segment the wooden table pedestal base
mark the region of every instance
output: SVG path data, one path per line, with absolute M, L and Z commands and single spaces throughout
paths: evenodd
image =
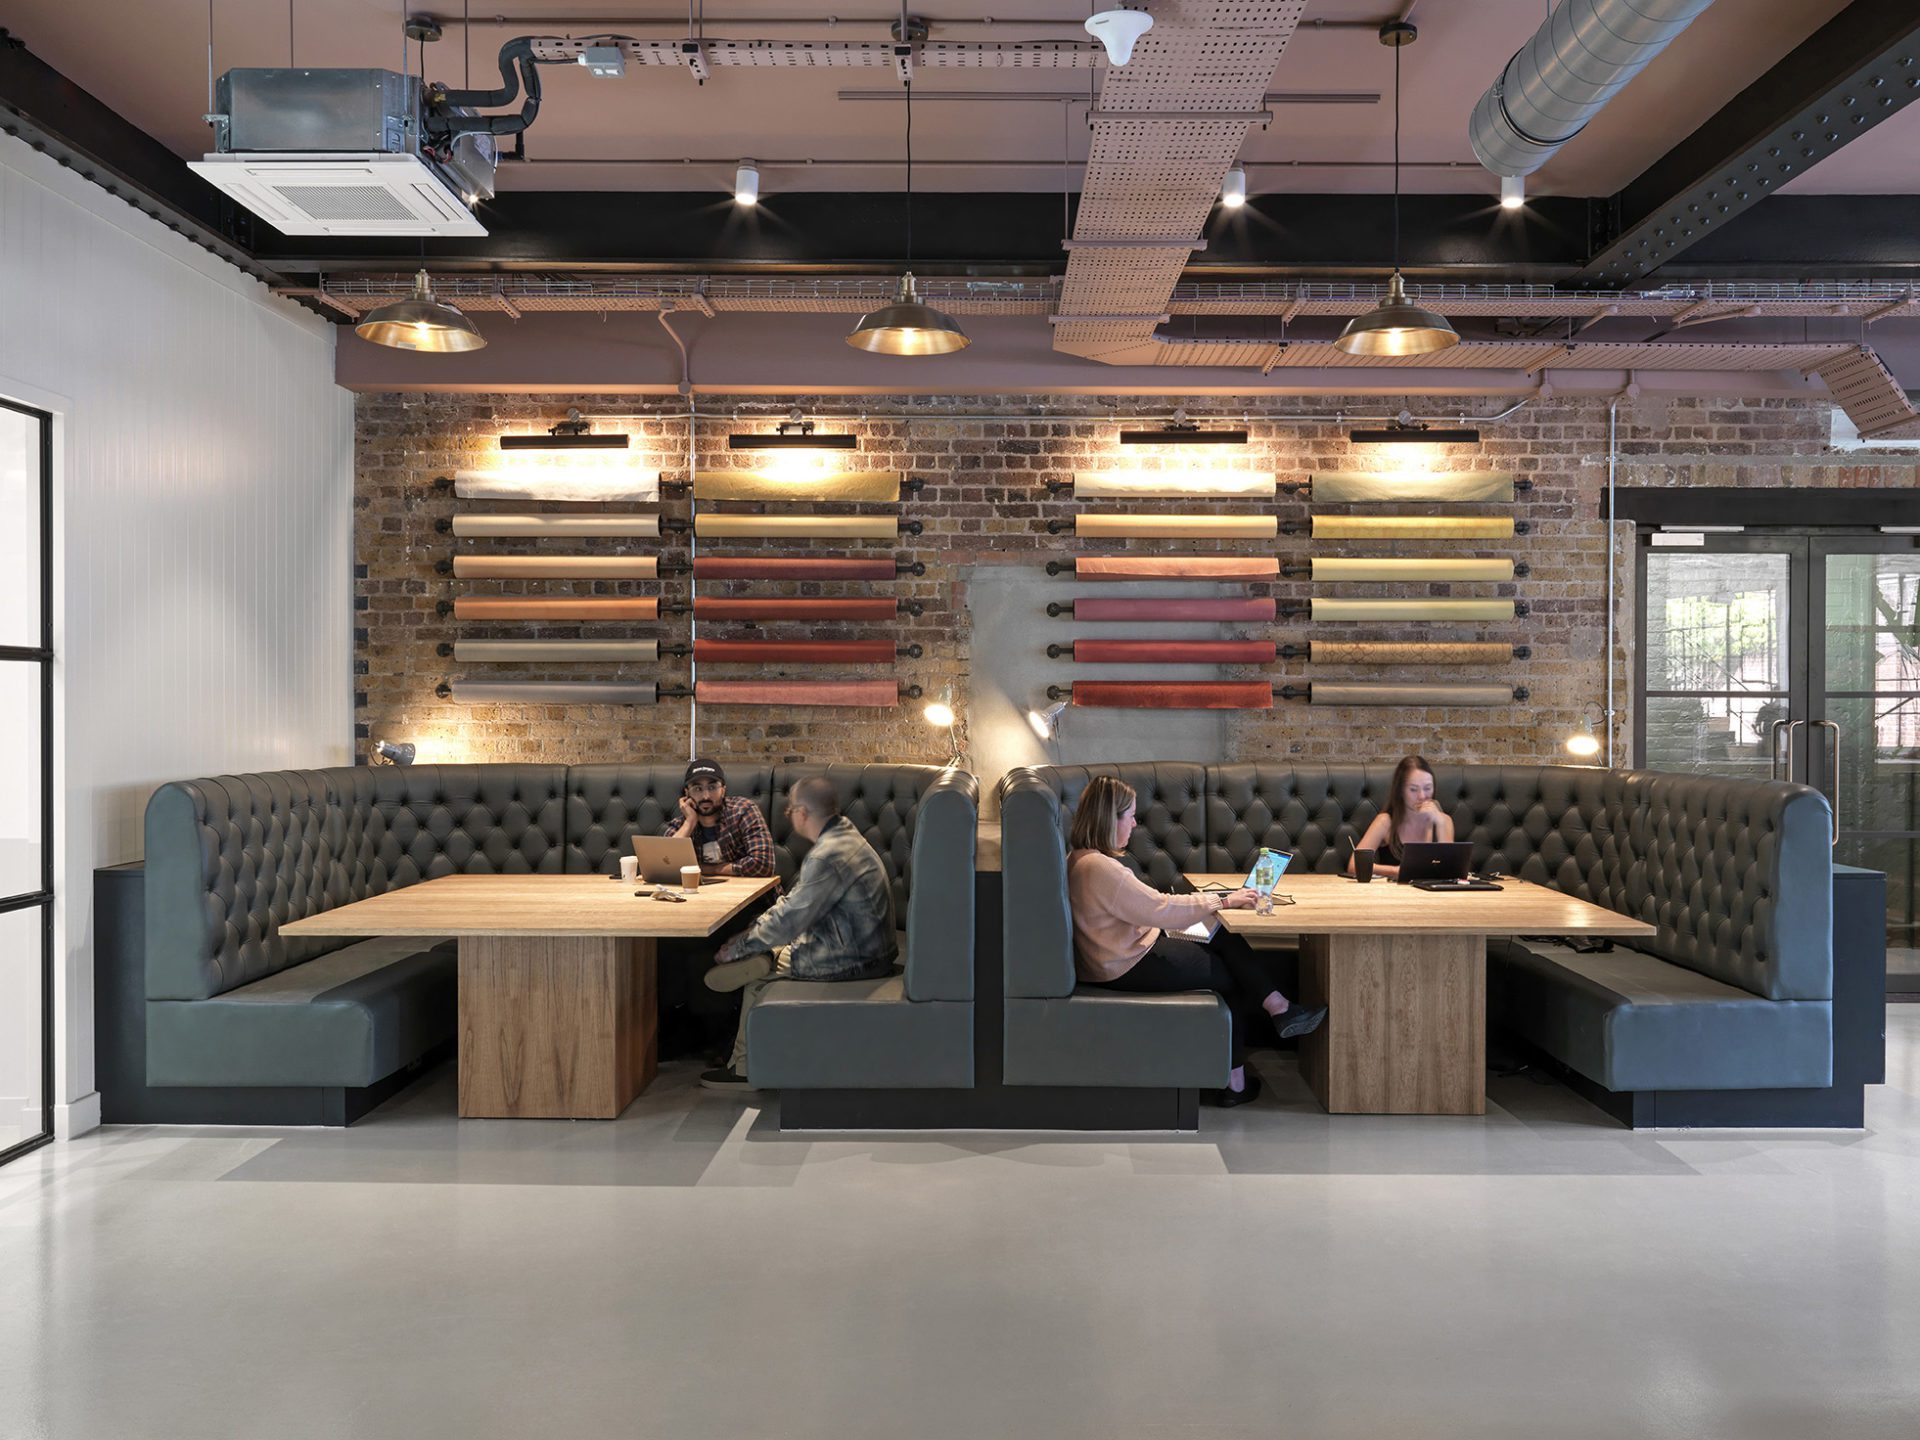
M 1485 936 L 1338 933 L 1301 936 L 1300 990 L 1305 1003 L 1329 1005 L 1328 1022 L 1301 1043 L 1301 1067 L 1310 1087 L 1330 1113 L 1485 1114 Z
M 615 1118 L 645 1089 L 658 1070 L 656 942 L 648 938 L 581 936 L 462 936 L 458 942 L 459 992 L 459 1115 L 464 1118 Z

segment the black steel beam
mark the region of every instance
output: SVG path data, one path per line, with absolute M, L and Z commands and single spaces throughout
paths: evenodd
M 1614 492 L 1614 513 L 1617 518 L 1646 526 L 1732 525 L 1801 528 L 1816 526 L 1861 528 L 1920 525 L 1920 495 L 1905 489 L 1791 487 L 1623 486 Z M 1602 498 L 1599 509 L 1604 516 L 1607 501 Z
M 1856 0 L 1613 197 L 1622 228 L 1567 284 L 1582 289 L 1626 288 L 1724 228 L 1732 219 L 1920 97 L 1920 7 L 1911 0 Z

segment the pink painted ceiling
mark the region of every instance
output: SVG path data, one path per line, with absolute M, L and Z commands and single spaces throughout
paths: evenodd
M 702 87 L 685 74 L 634 67 L 623 80 L 596 80 L 576 68 L 544 68 L 545 100 L 527 146 L 535 164 L 503 168 L 501 189 L 722 190 L 740 156 L 764 160 L 763 191 L 896 188 L 904 113 L 899 102 L 838 99 L 841 91 L 893 92 L 884 70 L 720 71 Z M 1529 184 L 1533 194 L 1601 194 L 1616 190 L 1843 7 L 1844 0 L 1720 0 Z M 208 0 L 8 0 L 4 21 L 35 53 L 184 156 L 206 150 Z M 1245 151 L 1256 192 L 1365 192 L 1389 188 L 1392 57 L 1367 28 L 1314 28 L 1313 21 L 1378 21 L 1400 7 L 1378 0 L 1316 0 L 1273 77 L 1274 92 L 1378 92 L 1378 104 L 1277 105 L 1271 129 L 1252 132 Z M 499 42 L 515 33 L 685 35 L 686 19 L 670 6 L 553 0 L 486 0 L 464 45 L 460 5 L 361 0 L 292 0 L 292 58 L 303 66 L 398 67 L 402 14 L 423 9 L 446 22 L 446 39 L 425 48 L 427 77 L 461 84 L 469 49 L 475 82 L 493 84 Z M 1415 0 L 1421 42 L 1404 54 L 1404 159 L 1417 162 L 1462 162 L 1460 169 L 1410 169 L 1409 191 L 1496 191 L 1496 182 L 1472 164 L 1465 123 L 1479 93 L 1546 14 L 1546 0 Z M 993 103 L 915 100 L 915 158 L 980 162 L 972 168 L 917 169 L 916 184 L 932 190 L 1059 190 L 1062 158 L 1085 155 L 1084 103 L 1006 98 Z M 713 0 L 705 26 L 710 38 L 884 39 L 891 12 L 872 1 Z M 1914 106 L 1793 184 L 1797 193 L 1920 193 L 1920 106 Z M 928 0 L 935 39 L 1083 39 L 1084 0 Z M 212 0 L 215 67 L 285 65 L 289 59 L 289 6 L 282 0 Z M 919 91 L 1083 96 L 1090 71 L 923 72 Z

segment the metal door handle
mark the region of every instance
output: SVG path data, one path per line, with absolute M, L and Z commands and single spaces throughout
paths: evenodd
M 1809 722 L 1802 720 L 1779 720 L 1773 723 L 1769 732 L 1772 751 L 1770 758 L 1771 779 L 1792 781 L 1793 776 L 1793 731 Z M 1784 730 L 1788 743 L 1783 756 L 1780 744 L 1780 736 Z
M 1825 720 L 1812 723 L 1813 727 L 1832 732 L 1830 738 L 1824 742 L 1827 746 L 1829 793 L 1832 810 L 1833 844 L 1836 848 L 1840 832 L 1840 798 L 1839 794 L 1841 727 L 1836 721 Z

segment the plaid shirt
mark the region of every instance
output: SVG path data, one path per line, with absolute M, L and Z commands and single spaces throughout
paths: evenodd
M 774 846 L 768 826 L 757 805 L 746 797 L 729 796 L 724 802 L 716 827 L 721 863 L 733 865 L 737 874 L 750 877 L 770 877 L 776 873 Z M 703 829 L 697 824 L 687 833 L 703 865 L 709 862 L 700 853 L 705 843 L 714 837 L 716 831 Z M 677 816 L 663 830 L 663 835 L 671 836 L 678 830 L 680 822 Z

